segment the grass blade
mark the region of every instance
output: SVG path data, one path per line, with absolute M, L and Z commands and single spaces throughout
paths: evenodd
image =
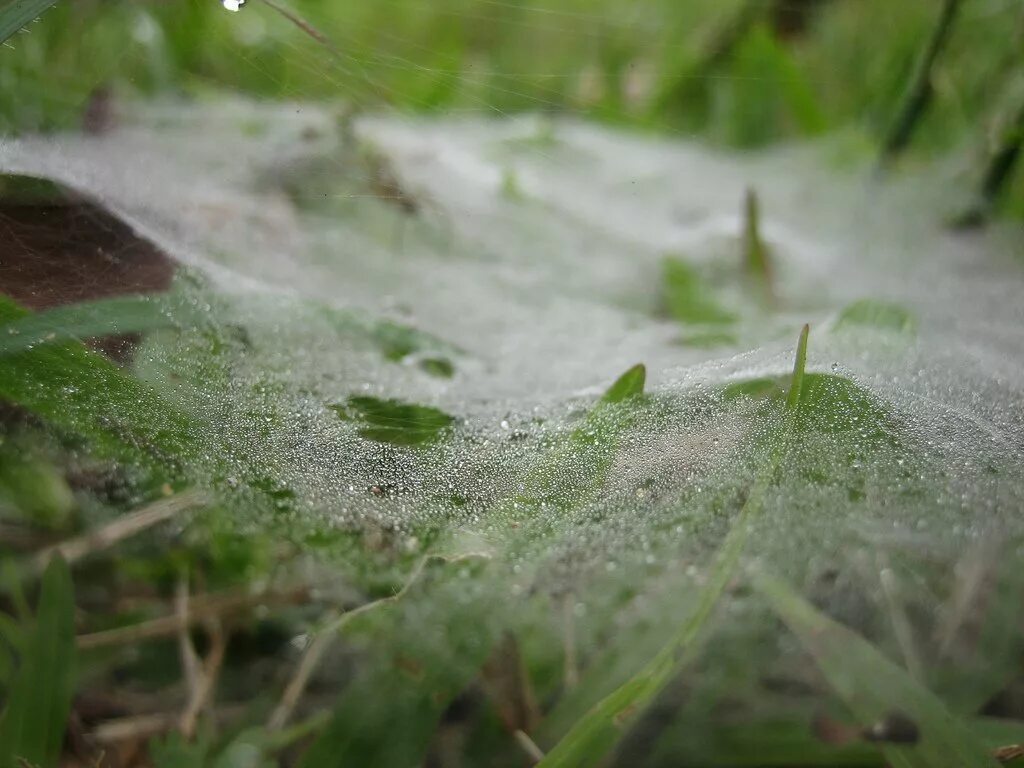
M 798 343 L 793 373 L 787 397 L 787 411 L 793 413 L 799 406 L 803 389 L 805 374 L 807 344 L 809 333 L 809 326 L 804 324 Z
M 908 714 L 920 729 L 920 740 L 914 745 L 881 744 L 889 763 L 896 768 L 951 768 L 963 766 L 999 766 L 977 733 L 963 721 L 954 716 L 938 698 L 857 634 L 825 616 L 781 582 L 764 576 L 755 585 L 772 607 L 811 654 L 830 685 L 846 705 L 861 727 L 867 728 L 889 713 L 896 711 Z
M 7 355 L 32 349 L 41 344 L 142 332 L 176 325 L 164 304 L 147 297 L 126 296 L 62 306 L 42 312 L 24 314 L 0 325 L 0 356 Z
M 787 400 L 787 418 L 781 428 L 782 436 L 750 491 L 745 502 L 717 554 L 714 565 L 694 610 L 674 635 L 649 663 L 625 683 L 594 706 L 545 757 L 539 764 L 542 768 L 564 768 L 593 765 L 616 743 L 628 724 L 664 687 L 693 654 L 695 641 L 712 616 L 720 598 L 734 574 L 747 541 L 750 521 L 761 509 L 765 492 L 774 481 L 780 463 L 786 452 L 789 436 L 793 431 L 803 383 L 809 327 L 805 325 L 799 339 L 794 370 Z
M 939 18 L 915 68 L 898 113 L 895 123 L 883 143 L 880 161 L 883 166 L 893 160 L 908 146 L 930 105 L 935 94 L 933 78 L 936 63 L 949 41 L 963 0 L 943 0 Z
M 744 222 L 743 245 L 744 265 L 746 270 L 762 287 L 769 299 L 772 295 L 773 273 L 769 249 L 762 238 L 760 220 L 760 204 L 756 192 L 751 188 L 746 191 L 744 210 Z
M 601 403 L 616 403 L 621 402 L 631 397 L 643 394 L 646 378 L 646 367 L 642 364 L 637 364 L 621 375 L 605 393 L 602 398 Z
M 36 619 L 30 636 L 24 646 L 20 667 L 11 688 L 7 709 L 0 724 L 0 768 L 24 764 L 46 768 L 57 765 L 74 689 L 75 653 L 73 615 L 73 589 L 69 569 L 62 558 L 54 556 L 44 574 Z
M 55 4 L 58 0 L 13 0 L 0 9 L 0 43 L 5 41 L 41 15 L 45 11 Z
M 112 457 L 153 470 L 165 480 L 167 471 L 174 468 L 168 458 L 190 457 L 195 453 L 195 435 L 191 420 L 159 398 L 151 389 L 118 368 L 107 359 L 74 342 L 43 344 L 32 349 L 4 355 L 0 368 L 0 397 L 22 407 L 69 434 L 81 436 L 89 440 L 93 450 L 106 457 Z M 33 316 L 5 296 L 0 295 L 0 337 L 5 335 L 4 327 L 27 321 Z

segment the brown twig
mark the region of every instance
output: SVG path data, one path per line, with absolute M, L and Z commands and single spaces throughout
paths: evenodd
M 333 639 L 335 633 L 339 631 L 350 621 L 360 615 L 383 605 L 398 601 L 405 595 L 424 570 L 431 557 L 429 556 L 420 559 L 399 591 L 393 595 L 368 602 L 329 620 L 324 628 L 318 632 L 304 653 L 294 674 L 286 687 L 281 700 L 266 724 L 269 730 L 278 730 L 284 726 L 290 718 L 322 656 Z
M 306 585 L 294 589 L 253 594 L 235 592 L 197 597 L 190 600 L 188 616 L 184 618 L 176 613 L 133 625 L 81 635 L 76 638 L 77 647 L 84 650 L 136 642 L 142 640 L 173 635 L 179 631 L 185 620 L 187 627 L 215 617 L 223 621 L 233 615 L 260 605 L 281 604 L 293 605 L 307 603 L 311 598 L 311 589 Z
M 189 591 L 187 574 L 182 574 L 176 583 L 175 600 L 175 615 L 179 622 L 177 633 L 180 659 L 188 691 L 192 694 L 198 686 L 200 678 L 200 665 L 199 658 L 189 633 Z
M 900 597 L 899 590 L 895 575 L 884 556 L 880 555 L 877 561 L 877 570 L 885 604 L 888 611 L 895 636 L 908 671 L 912 677 L 919 681 L 924 679 L 920 659 L 916 651 L 913 634 L 913 630 Z
M 312 675 L 335 634 L 357 616 L 388 604 L 397 602 L 403 598 L 417 581 L 429 562 L 436 560 L 449 563 L 474 558 L 490 558 L 485 554 L 471 553 L 465 555 L 450 557 L 442 555 L 428 555 L 421 558 L 414 567 L 399 591 L 390 596 L 371 601 L 336 616 L 332 616 L 318 632 L 307 648 L 286 688 L 278 705 L 273 712 L 267 723 L 268 730 L 279 730 L 288 722 Z
M 279 703 L 275 708 L 267 722 L 267 729 L 273 731 L 281 730 L 290 718 L 301 697 L 305 690 L 309 680 L 319 663 L 323 655 L 334 638 L 330 632 L 321 632 L 312 639 L 302 656 L 294 674 L 287 685 Z
M 228 636 L 217 619 L 213 618 L 208 623 L 211 640 L 211 648 L 204 661 L 198 684 L 192 692 L 188 703 L 179 721 L 179 730 L 185 738 L 191 739 L 194 734 L 198 718 L 207 705 L 213 694 L 225 654 Z
M 531 760 L 536 764 L 540 763 L 545 757 L 544 753 L 528 734 L 521 730 L 514 731 L 514 737 L 517 743 Z
M 274 0 L 263 0 L 263 2 L 307 35 L 323 46 L 332 53 L 335 57 L 340 58 L 340 54 L 330 39 L 311 24 L 294 12 Z
M 130 740 L 146 740 L 174 729 L 180 723 L 180 713 L 166 712 L 140 715 L 108 720 L 97 725 L 89 734 L 89 738 L 97 744 L 114 744 Z M 229 722 L 249 712 L 250 705 L 233 705 L 216 711 L 211 715 L 217 723 Z
M 205 503 L 205 496 L 196 491 L 189 491 L 158 500 L 136 511 L 123 516 L 96 530 L 83 535 L 43 549 L 33 558 L 32 565 L 34 571 L 40 573 L 45 569 L 52 556 L 59 553 L 70 564 L 90 555 L 108 548 L 124 540 L 171 518 L 185 511 Z

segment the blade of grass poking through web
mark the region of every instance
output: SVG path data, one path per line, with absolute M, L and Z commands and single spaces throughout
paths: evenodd
M 172 316 L 166 304 L 157 299 L 141 296 L 125 296 L 62 306 L 44 312 L 24 314 L 0 324 L 0 356 L 32 349 L 41 344 L 143 332 L 173 326 L 181 320 Z
M 772 281 L 773 277 L 769 250 L 761 235 L 760 214 L 760 205 L 756 190 L 748 188 L 745 196 L 743 245 L 744 253 L 744 266 L 746 270 L 761 286 L 766 296 L 770 299 L 773 294 Z
M 601 403 L 619 403 L 631 397 L 643 394 L 646 378 L 646 367 L 642 364 L 637 364 L 620 376 L 606 392 L 601 399 Z
M 47 768 L 57 765 L 74 690 L 75 658 L 73 589 L 68 567 L 61 557 L 53 557 L 43 576 L 38 608 L 32 630 L 21 650 L 20 665 L 9 692 L 7 707 L 0 724 L 0 768 L 11 768 L 18 765 L 29 765 Z
M 57 0 L 12 0 L 0 8 L 0 43 L 2 43 L 22 29 L 37 18 L 45 11 L 56 4 Z
M 806 363 L 806 355 L 809 326 L 805 325 L 801 333 L 797 348 L 793 374 L 786 402 L 788 414 L 794 414 L 799 406 L 803 388 Z
M 892 768 L 949 768 L 998 766 L 980 736 L 965 722 L 954 716 L 939 699 L 860 636 L 822 614 L 782 582 L 763 576 L 756 581 L 757 589 L 810 653 L 828 682 L 862 727 L 866 729 L 893 713 L 899 713 L 915 722 L 919 735 L 917 742 L 912 744 L 878 742 Z
M 798 345 L 784 422 L 781 426 L 781 439 L 777 441 L 763 470 L 756 480 L 745 502 L 717 554 L 709 576 L 701 592 L 695 609 L 653 659 L 629 680 L 598 703 L 580 719 L 539 764 L 543 768 L 564 768 L 595 765 L 613 747 L 633 719 L 665 687 L 680 668 L 688 662 L 695 649 L 694 643 L 712 616 L 720 598 L 735 573 L 748 536 L 749 524 L 761 509 L 765 492 L 773 482 L 793 431 L 803 384 L 809 328 L 804 326 Z

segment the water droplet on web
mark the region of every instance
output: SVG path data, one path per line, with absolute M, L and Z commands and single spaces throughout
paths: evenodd
M 227 10 L 232 12 L 236 12 L 240 10 L 242 6 L 246 5 L 246 0 L 222 0 L 223 7 Z

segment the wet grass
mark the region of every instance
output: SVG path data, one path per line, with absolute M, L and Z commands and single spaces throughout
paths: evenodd
M 644 560 L 628 578 L 596 580 L 587 595 L 597 618 L 577 616 L 577 584 L 558 578 L 559 547 L 584 516 L 614 515 L 593 505 L 628 440 L 656 436 L 660 417 L 681 405 L 645 392 L 647 369 L 638 364 L 621 375 L 566 428 L 530 450 L 530 465 L 493 496 L 473 500 L 439 487 L 428 499 L 468 533 L 457 537 L 406 507 L 407 487 L 350 488 L 340 505 L 368 500 L 407 516 L 399 527 L 383 513 L 375 525 L 315 520 L 280 470 L 290 449 L 324 437 L 285 418 L 270 379 L 248 390 L 240 370 L 257 355 L 252 341 L 215 302 L 197 317 L 183 304 L 123 297 L 29 313 L 8 298 L 0 300 L 0 693 L 0 766 L 56 766 L 58 759 L 158 766 L 518 765 L 993 765 L 1012 760 L 1021 720 L 994 720 L 991 711 L 1020 717 L 1017 633 L 1020 580 L 1000 581 L 998 621 L 970 637 L 1004 636 L 991 677 L 962 709 L 932 681 L 967 687 L 941 658 L 918 680 L 914 660 L 896 666 L 883 646 L 849 628 L 743 557 L 772 497 L 784 484 L 825 485 L 836 467 L 887 462 L 899 432 L 899 419 L 848 378 L 806 371 L 808 328 L 799 337 L 791 376 L 737 382 L 686 402 L 682 412 L 695 423 L 731 408 L 756 415 L 737 464 L 677 506 L 699 510 L 700 521 L 678 517 L 715 544 L 654 578 Z M 927 8 L 872 0 L 827 3 L 799 36 L 754 23 L 722 56 L 707 57 L 707 36 L 742 5 L 678 1 L 497 3 L 480 0 L 296 3 L 294 8 L 337 46 L 329 50 L 256 0 L 234 17 L 212 2 L 147 3 L 62 2 L 2 55 L 0 123 L 7 132 L 78 127 L 100 87 L 112 86 L 118 99 L 173 94 L 204 98 L 225 88 L 275 99 L 340 99 L 364 108 L 502 113 L 542 109 L 750 148 L 842 129 L 882 140 L 933 20 Z M 934 70 L 935 94 L 912 150 L 918 158 L 973 141 L 1012 76 L 1015 8 L 997 2 L 969 5 Z M 412 477 L 459 436 L 460 420 L 432 406 L 354 393 L 345 402 L 326 402 L 344 439 L 323 450 L 364 450 L 371 468 L 399 466 Z M 391 366 L 411 364 L 438 387 L 460 372 L 457 348 L 407 325 L 333 314 L 324 322 L 364 343 Z M 664 313 L 718 344 L 734 320 L 683 257 L 669 257 L 659 287 Z M 750 695 L 727 676 L 746 661 L 768 678 L 780 620 L 814 662 L 823 681 L 791 669 Z M 899 306 L 865 299 L 838 314 L 836 331 L 913 335 L 917 321 Z M 748 199 L 742 261 L 758 293 L 771 295 L 773 276 L 753 194 Z M 726 597 L 732 610 L 762 611 L 756 635 L 720 654 L 707 643 Z M 160 370 L 113 362 L 84 343 L 111 334 L 150 334 L 138 358 L 161 357 Z M 890 613 L 900 639 L 926 621 L 890 596 Z M 555 551 L 553 572 L 521 576 L 531 547 Z M 690 743 L 637 757 L 638 733 L 656 742 L 684 732 Z M 974 585 L 974 594 L 993 594 L 986 578 L 952 575 L 955 588 Z M 617 620 L 653 601 L 649 625 Z M 866 493 L 856 473 L 841 490 L 850 501 Z M 950 576 L 930 562 L 912 583 Z M 288 403 L 301 412 L 318 393 L 305 390 Z M 478 528 L 481 518 L 503 528 L 495 557 L 494 528 Z M 665 554 L 653 519 L 651 551 Z M 666 594 L 637 595 L 651 581 Z M 242 424 L 234 434 L 208 427 Z M 767 718 L 763 702 L 782 704 Z

